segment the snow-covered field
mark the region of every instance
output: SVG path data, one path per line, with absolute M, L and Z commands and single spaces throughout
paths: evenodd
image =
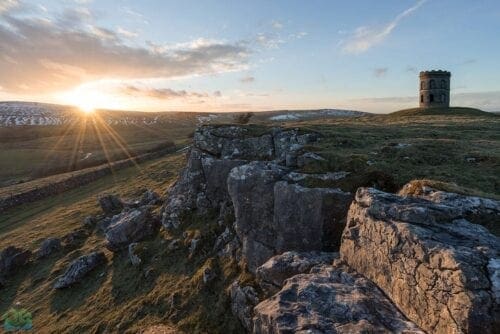
M 0 127 L 64 125 L 79 122 L 86 116 L 75 107 L 31 102 L 0 102 Z M 185 121 L 194 124 L 208 124 L 216 122 L 224 123 L 233 121 L 235 113 L 194 113 L 160 112 L 150 113 L 127 111 L 98 111 L 97 116 L 110 125 L 166 125 Z M 366 113 L 348 110 L 328 109 L 290 111 L 289 110 L 255 112 L 252 121 L 261 122 L 279 122 L 338 117 L 357 117 L 366 115 Z

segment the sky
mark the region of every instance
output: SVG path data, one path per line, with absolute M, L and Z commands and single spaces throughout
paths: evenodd
M 142 0 L 0 0 L 0 100 L 23 100 L 77 105 L 83 109 L 100 108 L 149 111 L 252 111 L 282 109 L 336 108 L 385 113 L 418 105 L 418 74 L 420 70 L 442 69 L 451 71 L 451 105 L 468 106 L 500 112 L 500 0 L 358 0 L 346 1 L 324 0 L 254 0 L 250 1 L 228 0 Z

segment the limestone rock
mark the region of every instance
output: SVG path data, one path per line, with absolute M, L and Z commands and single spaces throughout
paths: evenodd
M 195 131 L 194 138 L 194 143 L 195 147 L 216 157 L 216 158 L 231 159 L 256 160 L 268 160 L 272 159 L 274 152 L 273 138 L 271 134 L 263 134 L 259 136 L 252 136 L 247 128 L 234 126 L 223 126 L 219 127 L 209 126 L 202 126 Z
M 437 190 L 431 187 L 425 186 L 421 184 L 416 180 L 405 185 L 400 192 L 401 195 L 408 196 L 413 196 L 429 200 L 435 203 L 451 206 L 457 209 L 461 210 L 461 214 L 468 220 L 475 223 L 485 224 L 489 225 L 494 224 L 500 225 L 500 201 L 488 198 L 473 196 L 469 196 Z
M 15 273 L 18 269 L 18 268 L 23 266 L 27 264 L 32 254 L 31 251 L 18 248 L 14 246 L 10 246 L 2 250 L 0 254 L 0 276 L 3 277 Z
M 276 161 L 283 164 L 284 163 L 288 166 L 296 166 L 297 162 L 297 157 L 305 145 L 318 141 L 319 135 L 315 133 L 307 133 L 301 134 L 298 129 L 282 131 L 284 130 L 277 128 L 273 132 L 273 137 L 275 156 Z M 288 161 L 286 160 L 288 155 Z
M 482 226 L 470 223 L 463 218 L 463 207 L 453 206 L 453 202 L 435 203 L 427 200 L 390 194 L 370 188 L 360 188 L 349 211 L 346 227 L 342 238 L 341 257 L 350 267 L 376 283 L 406 316 L 429 333 L 500 333 L 500 309 L 498 301 L 499 273 L 500 244 L 499 239 L 491 234 Z
M 257 269 L 256 276 L 261 287 L 270 294 L 276 293 L 283 286 L 283 282 L 287 279 L 298 274 L 307 273 L 313 266 L 320 264 L 331 264 L 335 258 L 338 258 L 338 253 L 316 252 L 299 252 L 292 251 L 274 256 Z
M 284 181 L 279 181 L 274 186 L 274 221 L 273 228 L 276 232 L 275 250 L 277 254 L 289 250 L 303 251 L 324 250 L 332 251 L 338 250 L 340 239 L 345 223 L 345 219 L 352 197 L 351 193 L 346 193 L 338 189 L 322 188 L 307 188 L 294 184 L 290 184 Z
M 123 203 L 120 198 L 116 196 L 111 194 L 106 194 L 108 195 L 103 195 L 98 198 L 99 203 L 103 211 L 106 215 L 113 215 L 118 213 L 122 210 L 124 206 Z
M 254 310 L 255 315 L 253 319 L 253 334 L 304 333 L 322 333 L 326 334 L 359 333 L 393 333 L 424 334 L 416 325 L 409 321 L 397 309 L 372 282 L 344 266 L 336 266 L 320 265 L 313 268 L 309 274 L 299 274 L 285 281 L 285 285 L 279 293 L 257 305 Z
M 252 331 L 253 325 L 252 319 L 254 306 L 258 304 L 259 300 L 256 292 L 254 288 L 250 286 L 240 286 L 239 281 L 234 281 L 229 288 L 229 293 L 231 301 L 231 309 L 233 314 L 238 318 L 245 329 L 250 332 Z
M 160 195 L 152 190 L 151 189 L 147 189 L 143 194 L 139 202 L 139 206 L 152 205 L 157 205 L 161 200 Z
M 38 249 L 37 256 L 39 258 L 43 258 L 48 256 L 55 252 L 59 251 L 61 248 L 61 243 L 60 239 L 56 238 L 46 238 L 42 243 L 39 250 Z
M 243 160 L 216 159 L 212 157 L 206 156 L 201 159 L 202 167 L 206 185 L 204 192 L 206 197 L 210 202 L 212 207 L 217 208 L 219 207 L 224 203 L 230 200 L 227 188 L 227 179 L 230 172 L 233 168 L 248 163 L 247 161 Z
M 81 281 L 84 277 L 96 267 L 102 263 L 106 262 L 106 258 L 103 252 L 93 252 L 93 253 L 79 257 L 71 263 L 63 275 L 60 276 L 55 283 L 54 288 L 59 289 L 65 288 L 70 286 L 76 283 Z
M 112 251 L 118 251 L 128 246 L 130 243 L 140 241 L 152 235 L 157 231 L 158 225 L 156 219 L 152 218 L 148 207 L 142 207 L 144 208 L 137 209 L 121 214 L 118 219 L 109 226 L 105 234 L 106 242 L 107 242 L 106 247 Z
M 232 169 L 228 177 L 228 190 L 234 205 L 236 221 L 235 226 L 235 230 L 243 246 L 242 252 L 247 261 L 250 270 L 253 271 L 270 257 L 274 254 L 274 247 L 276 236 L 274 232 L 273 220 L 274 216 L 273 212 L 274 204 L 274 183 L 280 179 L 286 173 L 286 169 L 274 163 L 257 161 L 256 161 Z
M 178 228 L 181 222 L 180 218 L 183 213 L 196 207 L 196 201 L 198 194 L 204 190 L 204 178 L 201 160 L 205 155 L 203 152 L 197 149 L 191 149 L 188 156 L 187 166 L 182 171 L 178 179 L 175 183 L 169 190 L 167 199 L 162 209 L 162 224 L 167 229 Z

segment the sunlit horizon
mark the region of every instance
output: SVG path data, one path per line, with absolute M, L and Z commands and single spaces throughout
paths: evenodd
M 125 0 L 118 4 L 114 1 L 68 0 L 63 3 L 59 1 L 9 0 L 0 3 L 0 45 L 6 46 L 0 58 L 0 101 L 27 101 L 71 105 L 86 111 L 102 109 L 114 110 L 215 112 L 314 109 L 331 108 L 383 113 L 418 106 L 418 73 L 422 70 L 443 69 L 451 72 L 451 105 L 500 111 L 500 69 L 495 66 L 500 49 L 495 32 L 500 29 L 500 5 L 497 1 L 487 0 L 478 4 L 469 2 L 421 0 L 387 1 L 382 4 L 365 0 L 352 3 L 337 1 L 302 2 L 266 1 L 223 3 L 213 0 L 202 2 L 152 1 L 141 3 Z

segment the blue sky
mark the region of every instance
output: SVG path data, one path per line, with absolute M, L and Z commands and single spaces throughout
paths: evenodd
M 158 1 L 62 0 L 56 1 L 0 0 L 0 49 L 4 56 L 0 58 L 0 99 L 36 100 L 48 102 L 77 104 L 82 106 L 142 110 L 178 110 L 213 111 L 324 108 L 355 109 L 376 112 L 387 112 L 417 105 L 418 71 L 430 69 L 445 69 L 452 72 L 452 104 L 478 107 L 487 110 L 500 110 L 500 2 L 493 0 L 466 1 L 462 0 L 334 1 Z

